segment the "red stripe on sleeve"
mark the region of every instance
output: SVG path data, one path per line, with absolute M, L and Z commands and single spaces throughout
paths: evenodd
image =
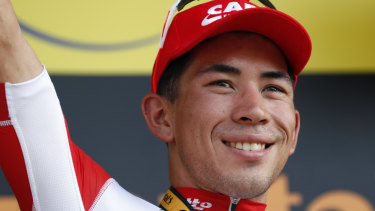
M 0 121 L 10 120 L 7 104 L 5 92 L 5 85 L 4 83 L 0 83 Z
M 10 185 L 16 197 L 19 204 L 21 210 L 26 211 L 32 210 L 33 201 L 30 186 L 28 179 L 26 168 L 22 151 L 17 135 L 12 125 L 6 126 L 0 126 L 0 163 L 2 170 Z M 5 92 L 5 84 L 0 84 L 0 121 L 9 120 L 9 116 Z
M 66 121 L 65 121 L 72 157 L 77 179 L 81 195 L 85 210 L 89 210 L 98 195 L 100 190 L 106 181 L 111 178 L 109 174 L 98 164 L 90 157 L 86 154 L 77 146 L 72 142 L 70 136 L 68 128 Z

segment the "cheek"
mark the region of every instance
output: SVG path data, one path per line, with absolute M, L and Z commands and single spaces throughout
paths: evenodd
M 176 107 L 179 110 L 176 110 L 175 119 L 176 139 L 179 137 L 184 136 L 185 140 L 188 137 L 195 140 L 191 140 L 191 142 L 196 142 L 202 139 L 210 139 L 211 134 L 216 125 L 223 121 L 229 112 L 229 104 L 230 100 L 224 97 L 211 95 L 191 95 L 186 98 L 182 99 Z
M 290 140 L 294 136 L 296 124 L 296 119 L 294 106 L 292 104 L 281 101 L 276 101 L 278 102 L 273 102 L 269 103 L 269 107 L 272 120 L 273 120 L 277 127 L 281 129 L 285 133 L 287 140 Z
M 216 118 L 213 117 L 219 116 L 223 116 L 230 111 L 230 104 L 231 100 L 229 96 L 217 94 L 209 93 L 200 93 L 195 95 L 193 93 L 182 101 L 184 102 L 180 105 L 182 112 L 187 112 L 184 114 L 190 117 L 196 118 L 202 121 L 209 121 Z

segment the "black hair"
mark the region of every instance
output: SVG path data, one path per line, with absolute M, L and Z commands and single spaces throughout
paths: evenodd
M 193 50 L 191 50 L 179 57 L 171 61 L 164 72 L 159 80 L 159 81 L 156 93 L 159 95 L 164 97 L 168 99 L 172 103 L 177 99 L 179 91 L 179 85 L 180 79 L 183 74 L 191 63 L 193 58 Z

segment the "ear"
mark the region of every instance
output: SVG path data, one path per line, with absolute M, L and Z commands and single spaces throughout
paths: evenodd
M 171 142 L 174 140 L 172 124 L 171 123 L 170 112 L 169 108 L 170 106 L 170 102 L 158 95 L 154 93 L 149 93 L 143 97 L 142 104 L 142 112 L 148 126 L 151 132 L 157 137 L 163 141 L 167 143 Z
M 292 142 L 292 145 L 290 149 L 289 156 L 292 155 L 295 151 L 298 140 L 298 136 L 300 128 L 300 115 L 298 111 L 296 109 L 295 112 L 295 119 L 296 123 L 295 127 L 295 131 Z

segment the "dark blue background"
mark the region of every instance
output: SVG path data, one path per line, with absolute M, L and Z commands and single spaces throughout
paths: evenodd
M 300 111 L 302 124 L 297 151 L 290 159 L 285 169 L 289 179 L 291 192 L 300 192 L 304 198 L 302 206 L 293 207 L 293 211 L 302 210 L 318 196 L 328 191 L 335 190 L 350 190 L 358 193 L 375 205 L 375 133 L 375 75 L 310 75 L 300 77 L 297 85 L 295 101 L 297 109 Z M 54 76 L 53 80 L 69 125 L 73 141 L 101 165 L 125 188 L 129 191 L 139 195 L 151 202 L 156 204 L 157 196 L 162 193 L 169 187 L 168 178 L 168 158 L 166 145 L 154 137 L 148 130 L 140 110 L 142 96 L 149 91 L 149 77 L 80 77 Z M 0 195 L 8 195 L 12 193 L 2 174 L 0 174 Z

